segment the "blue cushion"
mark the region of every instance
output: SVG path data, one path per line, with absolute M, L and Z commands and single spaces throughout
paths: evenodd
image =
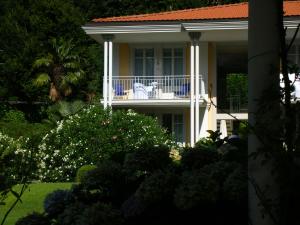
M 120 96 L 121 95 L 125 95 L 125 93 L 122 85 L 120 84 L 116 84 L 114 90 L 115 88 L 115 95 Z

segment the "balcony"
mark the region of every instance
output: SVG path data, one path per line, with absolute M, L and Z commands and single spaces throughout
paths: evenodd
M 190 78 L 187 76 L 167 76 L 155 77 L 135 76 L 127 77 L 113 77 L 112 81 L 113 93 L 113 100 L 128 100 L 165 99 L 180 99 L 189 98 L 190 92 Z
M 190 82 L 190 76 L 186 75 L 171 75 L 169 76 L 113 76 L 112 78 L 111 91 L 108 87 L 108 99 L 111 99 L 112 105 L 156 105 L 189 105 L 191 96 L 190 95 L 190 91 L 191 87 Z M 200 75 L 199 82 L 199 87 L 202 81 L 202 77 Z M 107 86 L 109 86 L 109 81 L 107 81 Z M 199 88 L 199 97 L 201 92 Z

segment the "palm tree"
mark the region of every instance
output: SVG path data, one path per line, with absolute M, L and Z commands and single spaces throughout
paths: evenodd
M 58 40 L 54 38 L 51 41 L 51 51 L 45 56 L 36 59 L 33 64 L 33 69 L 38 71 L 37 77 L 34 81 L 34 85 L 39 87 L 49 85 L 49 98 L 53 101 L 57 101 L 61 99 L 65 96 L 69 96 L 72 92 L 72 86 L 77 85 L 84 75 L 84 71 L 80 67 L 80 61 L 79 57 L 74 50 L 75 45 L 72 42 L 72 40 L 64 40 L 62 37 Z

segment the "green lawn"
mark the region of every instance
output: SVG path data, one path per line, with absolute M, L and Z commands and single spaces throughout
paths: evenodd
M 17 220 L 22 217 L 34 211 L 39 212 L 43 212 L 43 203 L 45 196 L 55 190 L 60 189 L 70 189 L 72 183 L 37 183 L 31 184 L 29 186 L 21 198 L 23 203 L 19 202 L 13 210 L 9 215 L 4 225 L 14 225 Z M 16 198 L 10 194 L 6 200 L 6 206 L 0 206 L 0 222 L 1 222 L 8 208 L 12 205 Z M 13 189 L 19 193 L 22 185 L 16 185 Z

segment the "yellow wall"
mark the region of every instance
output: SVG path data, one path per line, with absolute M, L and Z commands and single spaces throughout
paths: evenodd
M 216 48 L 215 44 L 211 43 L 209 43 L 208 46 L 208 81 L 209 97 L 213 102 L 213 103 L 217 105 L 216 90 L 217 85 L 216 78 Z M 217 126 L 216 125 L 216 117 L 217 109 L 212 105 L 211 104 L 208 114 L 208 121 L 209 119 L 208 128 L 210 130 L 216 130 Z
M 131 75 L 129 74 L 130 68 L 129 70 L 130 62 L 130 49 L 128 44 L 124 43 L 123 44 L 119 44 L 119 70 L 120 76 L 127 76 Z

